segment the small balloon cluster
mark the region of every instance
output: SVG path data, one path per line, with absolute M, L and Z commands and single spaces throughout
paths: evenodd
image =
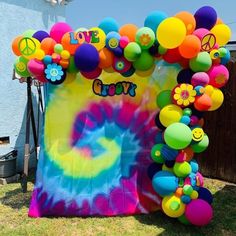
M 230 37 L 230 29 L 218 19 L 215 10 L 210 7 L 202 7 L 193 15 L 186 12 L 179 13 L 175 17 L 164 19 L 157 29 L 157 39 L 161 46 L 168 49 L 163 55 L 163 59 L 171 64 L 177 62 L 187 65 L 177 74 L 177 80 L 178 84 L 173 89 L 161 91 L 158 95 L 156 101 L 160 110 L 156 117 L 155 122 L 160 131 L 156 138 L 156 142 L 151 151 L 151 156 L 154 162 L 149 168 L 149 175 L 152 180 L 152 184 L 154 189 L 162 198 L 161 206 L 164 213 L 170 217 L 177 218 L 184 224 L 192 224 L 198 226 L 203 226 L 207 224 L 211 221 L 213 215 L 212 204 L 213 199 L 209 190 L 203 187 L 204 182 L 202 176 L 199 171 L 198 163 L 193 158 L 194 154 L 203 152 L 208 147 L 209 141 L 207 134 L 203 130 L 204 121 L 202 117 L 204 111 L 212 111 L 218 109 L 223 102 L 224 96 L 220 89 L 225 85 L 229 78 L 229 73 L 225 65 L 230 60 L 230 53 L 224 46 L 228 41 Z M 166 37 L 172 34 L 173 39 Z M 168 24 L 170 32 L 165 26 Z M 181 34 L 186 35 L 183 40 Z M 177 35 L 173 36 L 174 30 Z

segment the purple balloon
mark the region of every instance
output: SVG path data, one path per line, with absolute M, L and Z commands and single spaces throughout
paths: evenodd
M 213 211 L 211 205 L 207 202 L 201 199 L 194 199 L 196 200 L 192 200 L 186 207 L 185 215 L 188 221 L 194 225 L 197 226 L 203 226 L 208 224 L 211 220 L 213 216 Z
M 74 60 L 76 67 L 80 70 L 84 72 L 90 72 L 96 69 L 99 63 L 99 54 L 97 50 L 93 45 L 87 44 L 82 44 L 76 51 L 74 56 Z
M 201 28 L 205 28 L 209 30 L 214 26 L 217 20 L 217 14 L 214 8 L 213 8 L 209 6 L 205 6 L 197 10 L 194 16 L 196 21 L 196 29 Z
M 44 31 L 40 30 L 40 31 L 35 32 L 32 37 L 40 41 L 40 42 L 44 39 L 48 37 L 50 37 L 48 33 Z

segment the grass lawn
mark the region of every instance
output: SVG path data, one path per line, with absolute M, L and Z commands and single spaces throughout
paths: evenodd
M 28 207 L 33 186 L 31 182 L 28 184 L 30 192 L 22 194 L 20 183 L 11 184 L 4 186 L 0 186 L 0 236 L 21 235 L 46 235 L 55 236 L 67 235 L 71 236 L 76 235 L 126 235 L 149 235 L 165 235 L 169 236 L 174 235 L 221 235 L 225 236 L 230 235 L 236 235 L 236 186 L 219 180 L 205 179 L 205 186 L 209 188 L 214 195 L 214 218 L 210 225 L 203 227 L 184 226 L 174 219 L 171 219 L 165 216 L 160 211 L 149 215 L 141 215 L 125 217 L 118 217 L 100 218 L 96 217 L 82 218 L 46 218 L 32 219 L 27 216 Z

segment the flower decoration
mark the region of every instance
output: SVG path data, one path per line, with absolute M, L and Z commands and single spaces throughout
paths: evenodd
M 193 86 L 189 84 L 184 84 L 184 83 L 175 87 L 173 93 L 173 98 L 177 105 L 182 106 L 188 106 L 195 101 L 196 92 L 193 88 Z
M 151 41 L 151 37 L 147 34 L 143 34 L 142 36 L 141 34 L 140 41 L 141 45 L 145 46 L 149 45 L 150 41 Z
M 226 78 L 224 74 L 219 74 L 215 79 L 216 84 L 220 85 L 224 85 L 226 81 Z
M 54 64 L 48 64 L 46 70 L 45 68 L 46 78 L 51 82 L 57 82 L 61 81 L 64 74 L 64 73 L 61 66 L 56 64 L 57 63 L 52 63 Z

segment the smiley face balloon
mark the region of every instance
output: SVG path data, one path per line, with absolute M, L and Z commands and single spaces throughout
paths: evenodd
M 202 128 L 194 128 L 192 131 L 192 139 L 197 142 L 199 142 L 203 139 L 204 135 L 204 132 Z

